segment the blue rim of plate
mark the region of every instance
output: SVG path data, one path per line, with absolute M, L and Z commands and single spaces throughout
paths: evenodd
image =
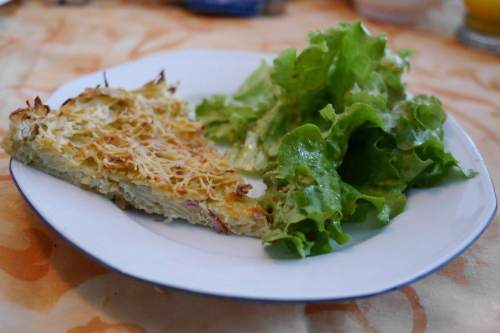
M 200 296 L 251 302 L 258 302 L 280 304 L 285 304 L 302 303 L 306 304 L 346 302 L 352 300 L 362 299 L 376 296 L 391 292 L 412 284 L 426 277 L 439 270 L 466 251 L 470 246 L 478 240 L 491 223 L 496 215 L 498 206 L 496 199 L 495 201 L 494 208 L 487 222 L 484 226 L 472 240 L 447 259 L 428 271 L 397 285 L 377 291 L 377 292 L 354 295 L 349 297 L 314 299 L 315 300 L 301 299 L 281 300 L 273 299 L 231 296 L 199 291 L 190 289 L 177 287 L 144 279 L 123 271 L 103 261 L 99 258 L 92 255 L 72 242 L 49 223 L 34 206 L 24 193 L 20 187 L 17 180 L 12 171 L 12 157 L 9 162 L 9 171 L 15 185 L 24 200 L 40 219 L 47 226 L 78 251 L 112 271 L 120 273 L 137 281 L 145 282 L 154 286 L 165 288 L 176 291 Z M 496 197 L 496 191 L 489 172 L 485 163 L 487 173 L 487 177 L 491 185 L 495 199 Z M 479 151 L 467 133 L 464 131 L 467 139 L 479 156 Z

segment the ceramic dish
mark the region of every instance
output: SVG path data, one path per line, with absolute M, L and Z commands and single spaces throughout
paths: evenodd
M 207 229 L 183 223 L 163 224 L 159 218 L 130 210 L 123 211 L 108 200 L 96 194 L 85 191 L 13 160 L 11 164 L 11 173 L 21 193 L 43 220 L 82 251 L 109 267 L 133 277 L 159 285 L 197 293 L 236 298 L 272 301 L 330 301 L 370 296 L 404 286 L 430 274 L 461 253 L 480 236 L 494 216 L 496 209 L 496 199 L 493 186 L 483 160 L 474 144 L 457 122 L 450 116 L 445 125 L 447 147 L 464 167 L 476 170 L 479 174 L 471 180 L 445 184 L 436 188 L 410 191 L 406 212 L 396 217 L 386 228 L 350 230 L 354 241 L 330 254 L 298 260 L 279 260 L 270 258 L 264 251 L 259 240 L 245 237 L 219 235 Z M 199 50 L 181 50 L 119 66 L 106 70 L 110 85 L 133 88 L 151 79 L 164 68 L 169 82 L 180 81 L 178 95 L 194 105 L 205 96 L 215 93 L 231 94 L 262 59 L 272 57 L 266 54 Z M 52 107 L 58 107 L 64 100 L 77 94 L 85 88 L 102 83 L 102 71 L 79 78 L 60 87 L 46 102 Z

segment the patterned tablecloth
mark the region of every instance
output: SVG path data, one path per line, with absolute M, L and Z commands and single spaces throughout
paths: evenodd
M 497 218 L 478 242 L 442 270 L 411 286 L 381 296 L 346 303 L 313 305 L 293 304 L 262 304 L 196 296 L 157 288 L 110 271 L 81 254 L 42 223 L 22 199 L 9 176 L 7 156 L 0 150 L 0 333 L 59 332 L 82 333 L 105 332 L 326 332 L 500 332 L 500 222 Z M 194 16 L 182 9 L 149 1 L 107 1 L 92 1 L 86 6 L 49 6 L 41 2 L 19 1 L 0 8 L 0 136 L 6 131 L 8 113 L 36 95 L 46 98 L 59 85 L 82 74 L 174 48 L 196 47 L 274 52 L 291 45 L 302 47 L 307 31 L 332 25 L 342 20 L 353 20 L 357 16 L 344 2 L 323 0 L 294 1 L 289 4 L 286 15 L 275 18 L 239 19 Z M 409 80 L 412 91 L 439 95 L 449 112 L 459 120 L 478 145 L 493 175 L 496 186 L 500 189 L 500 57 L 465 48 L 449 33 L 460 19 L 460 6 L 450 1 L 442 12 L 435 12 L 419 27 L 410 28 L 367 22 L 373 30 L 388 32 L 393 47 L 409 47 L 416 51 Z

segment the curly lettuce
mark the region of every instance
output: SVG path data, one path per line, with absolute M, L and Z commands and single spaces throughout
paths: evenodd
M 269 65 L 263 62 L 232 97 L 214 96 L 204 100 L 196 109 L 197 118 L 203 123 L 206 136 L 214 141 L 229 144 L 228 158 L 242 170 L 255 173 L 262 176 L 268 188 L 260 202 L 269 213 L 270 228 L 262 240 L 270 252 L 302 257 L 332 252 L 332 243 L 345 244 L 351 237 L 342 229 L 345 223 L 362 222 L 372 216 L 378 225 L 383 226 L 404 210 L 407 192 L 410 188 L 433 186 L 452 178 L 466 179 L 473 176 L 473 172 L 463 171 L 456 160 L 445 148 L 443 140 L 443 127 L 446 115 L 439 100 L 431 96 L 409 96 L 401 77 L 409 68 L 408 51 L 393 52 L 387 48 L 385 37 L 371 35 L 360 22 L 341 24 L 325 31 L 317 31 L 310 34 L 308 46 L 300 52 L 294 49 L 286 49 Z

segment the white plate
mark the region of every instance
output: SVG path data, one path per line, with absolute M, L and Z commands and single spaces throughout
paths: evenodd
M 207 229 L 180 223 L 168 225 L 158 222 L 156 217 L 130 211 L 124 211 L 100 196 L 83 190 L 15 161 L 11 162 L 11 173 L 25 198 L 44 220 L 65 238 L 89 255 L 106 265 L 125 274 L 160 285 L 198 293 L 237 298 L 279 301 L 321 301 L 346 299 L 377 294 L 409 284 L 435 271 L 467 248 L 484 231 L 497 209 L 494 189 L 484 162 L 477 149 L 462 128 L 450 117 L 445 126 L 447 146 L 466 168 L 472 168 L 480 173 L 472 180 L 452 183 L 431 189 L 411 191 L 406 211 L 381 230 L 353 230 L 354 240 L 347 246 L 334 253 L 300 260 L 273 260 L 266 255 L 259 240 L 245 237 L 219 235 Z M 231 93 L 258 64 L 265 55 L 261 54 L 200 50 L 184 50 L 165 54 L 109 69 L 107 75 L 111 85 L 132 88 L 152 79 L 164 68 L 170 81 L 180 81 L 179 95 L 196 104 L 203 96 L 215 93 Z M 47 102 L 52 107 L 58 107 L 65 99 L 76 95 L 85 88 L 102 83 L 102 73 L 95 73 L 70 82 L 57 90 Z

